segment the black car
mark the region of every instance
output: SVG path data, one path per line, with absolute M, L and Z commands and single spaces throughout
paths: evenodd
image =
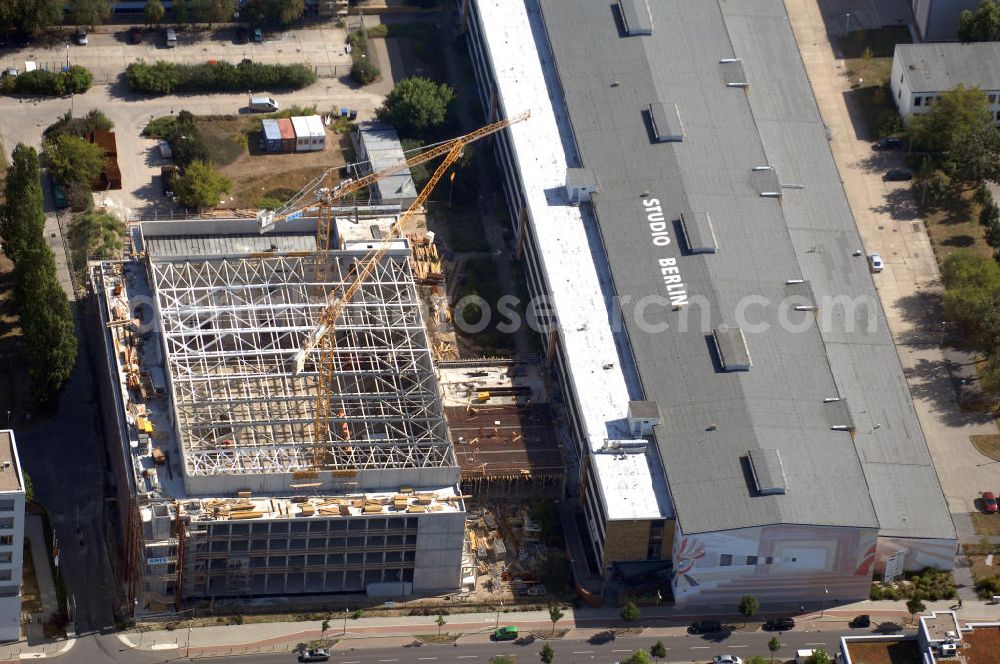
M 246 44 L 249 42 L 250 38 L 249 30 L 245 27 L 239 25 L 235 30 L 235 37 L 234 41 L 238 44 Z
M 723 631 L 722 623 L 718 621 L 697 621 L 689 625 L 688 632 L 692 634 L 704 634 L 715 633 Z
M 872 144 L 872 149 L 877 151 L 896 150 L 903 148 L 903 142 L 901 138 L 892 136 L 881 139 Z
M 886 172 L 882 179 L 886 181 L 910 181 L 913 177 L 913 173 L 909 169 L 903 168 L 893 168 Z
M 143 35 L 142 30 L 138 27 L 131 27 L 128 32 L 128 42 L 133 45 L 142 43 L 143 39 Z
M 871 620 L 869 615 L 865 614 L 854 617 L 850 622 L 849 625 L 852 628 L 868 628 L 871 624 Z
M 786 618 L 781 618 L 768 620 L 764 622 L 763 627 L 764 631 L 785 631 L 793 629 L 795 625 L 795 622 L 793 618 L 788 617 Z

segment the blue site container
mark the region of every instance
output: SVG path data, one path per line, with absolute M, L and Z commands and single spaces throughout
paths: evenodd
M 262 120 L 261 147 L 265 152 L 278 152 L 282 151 L 282 137 L 278 121 L 274 119 L 267 119 Z

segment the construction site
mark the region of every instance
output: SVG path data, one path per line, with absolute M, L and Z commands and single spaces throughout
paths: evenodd
M 437 150 L 446 157 L 410 209 L 337 205 L 344 187 L 359 188 L 382 176 L 382 171 L 334 189 L 319 179 L 281 210 L 253 215 L 139 222 L 129 226 L 124 259 L 90 264 L 90 282 L 107 364 L 103 395 L 106 420 L 119 435 L 108 443 L 116 482 L 125 602 L 136 613 L 179 610 L 193 601 L 224 599 L 242 601 L 271 596 L 350 594 L 370 598 L 408 598 L 457 592 L 517 592 L 518 575 L 530 576 L 528 561 L 544 556 L 526 511 L 500 515 L 485 501 L 470 514 L 466 504 L 475 490 L 483 497 L 562 491 L 562 463 L 538 368 L 437 366 L 437 360 L 456 360 L 447 339 L 450 322 L 442 266 L 433 243 L 413 220 L 433 185 L 459 155 L 467 136 Z

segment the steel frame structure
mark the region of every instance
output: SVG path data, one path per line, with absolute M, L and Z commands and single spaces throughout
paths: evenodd
M 408 254 L 405 250 L 382 256 L 339 318 L 334 343 L 323 349 L 333 369 L 327 442 L 317 468 L 313 433 L 319 374 L 314 352 L 301 372 L 295 372 L 295 358 L 309 334 L 315 330 L 332 294 L 343 293 L 355 281 L 354 267 L 364 254 L 334 250 L 324 266 L 316 266 L 312 252 L 180 260 L 151 258 L 150 265 L 164 342 L 186 472 L 193 476 L 341 470 L 438 467 L 457 465 L 448 435 Z

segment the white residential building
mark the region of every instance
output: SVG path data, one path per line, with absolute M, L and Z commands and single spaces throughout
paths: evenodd
M 0 641 L 13 641 L 19 638 L 19 628 L 25 521 L 25 494 L 23 478 L 16 447 L 13 430 L 0 430 Z
M 1000 42 L 982 42 L 969 44 L 951 43 L 923 44 L 897 44 L 894 53 L 890 85 L 894 100 L 901 115 L 905 117 L 928 111 L 940 95 L 960 85 L 980 88 L 986 93 L 995 121 L 1000 125 Z

